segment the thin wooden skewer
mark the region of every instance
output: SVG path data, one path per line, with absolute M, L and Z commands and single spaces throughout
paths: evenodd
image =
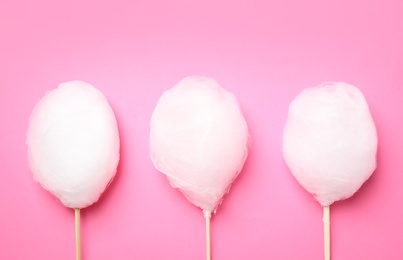
M 77 208 L 75 210 L 75 226 L 76 244 L 76 260 L 81 260 L 81 250 L 80 233 L 80 210 L 81 209 Z
M 207 260 L 211 260 L 211 254 L 210 237 L 210 226 L 211 212 L 209 211 L 204 211 L 204 215 L 206 220 L 206 258 Z
M 330 206 L 324 206 L 323 218 L 324 226 L 324 250 L 325 260 L 330 260 Z

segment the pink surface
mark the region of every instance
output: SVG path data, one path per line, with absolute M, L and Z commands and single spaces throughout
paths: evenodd
M 46 92 L 64 81 L 79 79 L 93 84 L 107 96 L 116 114 L 121 134 L 121 161 L 117 177 L 98 203 L 82 211 L 82 235 L 83 259 L 205 259 L 204 215 L 169 185 L 166 177 L 156 171 L 148 157 L 149 120 L 160 94 L 188 75 L 206 75 L 214 78 L 224 87 L 237 95 L 249 125 L 252 138 L 250 154 L 244 169 L 212 220 L 212 250 L 214 259 L 323 259 L 322 209 L 290 174 L 281 156 L 281 139 L 289 103 L 303 88 L 314 86 L 324 81 L 344 81 L 359 87 L 366 97 L 378 129 L 379 141 L 378 168 L 370 179 L 353 198 L 335 203 L 331 210 L 332 259 L 403 259 L 401 235 L 403 231 L 403 137 L 403 2 L 399 0 L 371 1 L 186 1 L 40 1 L 0 1 L 0 207 L 0 259 L 74 259 L 74 215 L 34 182 L 28 168 L 25 138 L 29 116 L 35 104 Z

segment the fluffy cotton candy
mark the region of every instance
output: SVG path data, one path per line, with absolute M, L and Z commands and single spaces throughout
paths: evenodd
M 317 199 L 321 205 L 327 206 L 336 201 L 352 196 L 371 175 L 376 167 L 377 137 L 376 129 L 367 104 L 365 98 L 357 88 L 348 84 L 334 82 L 336 83 L 326 83 L 316 88 L 307 88 L 291 103 L 283 138 L 283 156 L 292 173 L 301 185 Z
M 201 77 L 187 77 L 171 89 L 164 93 L 159 100 L 151 119 L 150 146 L 151 158 L 156 168 L 166 174 L 172 186 L 179 189 L 188 200 L 208 213 L 214 211 L 221 201 L 223 197 L 229 190 L 230 186 L 241 170 L 248 154 L 247 147 L 249 134 L 247 125 L 235 96 L 221 87 L 213 79 Z
M 57 197 L 66 207 L 75 208 L 84 208 L 96 202 L 104 190 L 115 175 L 119 159 L 119 137 L 117 123 L 113 112 L 107 100 L 101 92 L 89 84 L 78 81 L 73 81 L 61 84 L 58 88 L 47 93 L 38 103 L 31 114 L 27 135 L 27 139 L 29 163 L 35 179 L 47 190 Z

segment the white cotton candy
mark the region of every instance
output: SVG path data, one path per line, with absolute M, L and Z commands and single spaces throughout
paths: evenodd
M 151 120 L 150 142 L 151 158 L 156 168 L 166 174 L 172 186 L 179 189 L 188 200 L 208 213 L 214 211 L 221 202 L 223 197 L 229 190 L 232 183 L 241 170 L 248 154 L 247 147 L 249 137 L 247 125 L 235 96 L 221 87 L 213 79 L 202 77 L 187 77 L 162 95 L 156 107 Z
M 345 199 L 353 195 L 371 175 L 376 167 L 377 137 L 376 129 L 367 104 L 365 98 L 357 88 L 348 84 L 336 83 L 325 83 L 318 87 L 305 89 L 290 105 L 288 117 L 283 136 L 283 156 L 290 170 L 300 184 L 318 200 L 321 205 L 327 206 L 338 200 Z
M 61 84 L 58 88 L 47 93 L 36 105 L 31 115 L 27 135 L 27 139 L 29 163 L 35 179 L 46 189 L 59 199 L 66 207 L 75 208 L 84 208 L 96 202 L 116 173 L 119 157 L 119 137 L 117 123 L 113 112 L 107 100 L 101 92 L 89 84 L 79 81 L 74 81 Z

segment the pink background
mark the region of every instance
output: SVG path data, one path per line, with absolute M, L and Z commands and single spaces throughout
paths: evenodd
M 121 161 L 116 178 L 98 203 L 82 211 L 82 237 L 83 259 L 205 259 L 205 227 L 202 213 L 169 185 L 165 177 L 154 169 L 148 155 L 149 120 L 158 99 L 163 92 L 187 75 L 203 75 L 213 77 L 224 87 L 237 95 L 249 125 L 253 141 L 249 157 L 242 173 L 212 220 L 212 250 L 214 259 L 323 259 L 322 209 L 306 191 L 302 189 L 289 172 L 281 157 L 281 139 L 289 103 L 305 87 L 315 86 L 324 81 L 344 81 L 358 86 L 366 97 L 378 129 L 379 138 L 378 169 L 355 196 L 345 201 L 335 203 L 331 210 L 332 259 L 403 259 L 403 38 L 403 0 L 367 1 L 336 1 L 318 0 L 296 1 L 203 1 L 199 0 L 151 1 L 48 1 L 0 1 L 0 259 L 75 259 L 74 212 L 64 207 L 33 181 L 27 162 L 25 137 L 29 116 L 35 104 L 45 93 L 62 82 L 78 79 L 93 84 L 107 96 L 116 114 L 121 134 Z

